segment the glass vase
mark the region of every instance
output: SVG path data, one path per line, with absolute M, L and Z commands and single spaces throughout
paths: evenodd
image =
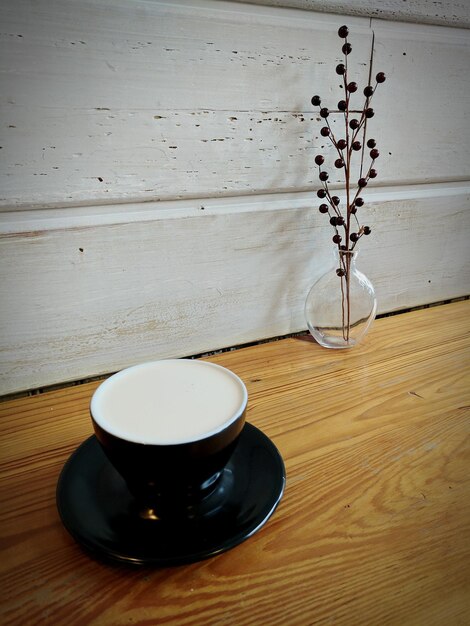
M 377 302 L 373 286 L 367 277 L 356 269 L 356 262 L 358 251 L 344 251 L 335 249 L 335 263 L 311 288 L 307 297 L 305 307 L 305 315 L 310 333 L 320 345 L 330 348 L 342 349 L 353 347 L 364 337 L 376 315 Z

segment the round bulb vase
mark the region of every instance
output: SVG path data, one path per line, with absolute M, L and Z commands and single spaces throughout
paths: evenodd
M 367 277 L 356 269 L 357 251 L 344 251 L 335 249 L 335 263 L 311 288 L 307 297 L 305 307 L 305 316 L 310 333 L 319 344 L 325 347 L 339 349 L 350 348 L 358 344 L 367 332 L 376 314 L 377 302 L 373 286 Z

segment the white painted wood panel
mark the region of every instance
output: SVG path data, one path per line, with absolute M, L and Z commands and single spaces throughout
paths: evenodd
M 305 329 L 303 305 L 310 284 L 324 271 L 332 251 L 330 228 L 317 210 L 315 154 L 322 151 L 331 159 L 309 99 L 317 92 L 331 108 L 342 95 L 334 74 L 340 43 L 335 31 L 341 23 L 349 23 L 354 51 L 349 60 L 357 81 L 363 83 L 373 30 L 376 37 L 375 70 L 384 70 L 388 78 L 375 97 L 376 114 L 369 126 L 381 149 L 378 183 L 368 191 L 368 217 L 375 234 L 364 240 L 359 265 L 375 282 L 383 312 L 469 294 L 470 87 L 468 30 L 262 6 L 205 0 L 3 0 L 0 4 L 0 308 L 0 394 L 97 375 L 151 358 L 184 356 Z M 456 3 L 454 26 L 467 24 Z M 331 169 L 334 189 L 343 182 Z M 410 0 L 411 13 L 425 4 Z M 393 8 L 393 0 L 381 4 Z
M 470 28 L 470 3 L 466 0 L 332 0 L 246 0 L 244 1 L 253 4 L 281 7 L 297 8 L 311 11 L 335 13 L 345 16 L 356 16 L 376 18 L 387 20 L 454 26 L 461 28 Z
M 68 0 L 4 0 L 0 5 L 2 25 L 0 64 L 0 99 L 2 107 L 0 186 L 0 209 L 143 201 L 312 189 L 316 179 L 313 158 L 324 144 L 310 99 L 315 92 L 322 94 L 331 108 L 342 95 L 334 70 L 341 44 L 335 32 L 344 19 L 337 15 L 212 1 L 89 0 L 81 3 Z M 389 79 L 376 96 L 376 116 L 369 125 L 383 148 L 377 184 L 406 184 L 470 179 L 470 123 L 469 32 L 460 29 L 373 21 L 376 38 L 375 68 L 385 70 Z M 363 85 L 371 37 L 370 19 L 349 17 L 354 50 L 349 63 Z
M 308 193 L 242 198 L 127 206 L 96 208 L 87 215 L 83 209 L 3 214 L 1 222 L 0 317 L 1 357 L 0 394 L 108 372 L 145 360 L 188 355 L 305 329 L 303 306 L 309 287 L 325 269 L 332 254 L 331 229 Z M 468 294 L 470 290 L 470 261 L 468 252 L 470 186 L 463 184 L 382 190 L 370 194 L 365 216 L 375 232 L 362 244 L 359 266 L 376 285 L 381 312 Z

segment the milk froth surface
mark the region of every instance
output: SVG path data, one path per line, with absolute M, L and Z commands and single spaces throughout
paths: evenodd
M 240 415 L 246 403 L 246 390 L 240 379 L 228 370 L 210 363 L 193 360 L 177 359 L 152 362 L 129 368 L 111 377 L 100 386 L 92 398 L 91 409 L 94 418 L 101 427 L 115 435 L 136 442 L 152 444 L 174 444 L 197 440 L 219 431 Z

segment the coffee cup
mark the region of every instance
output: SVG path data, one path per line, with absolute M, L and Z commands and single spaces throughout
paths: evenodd
M 169 359 L 140 364 L 123 370 L 105 380 L 93 394 L 90 409 L 95 434 L 110 462 L 126 482 L 135 502 L 137 513 L 145 519 L 182 520 L 196 518 L 208 510 L 207 503 L 214 501 L 214 494 L 220 486 L 221 477 L 243 431 L 248 396 L 246 388 L 241 379 L 228 369 L 206 361 L 187 359 Z

